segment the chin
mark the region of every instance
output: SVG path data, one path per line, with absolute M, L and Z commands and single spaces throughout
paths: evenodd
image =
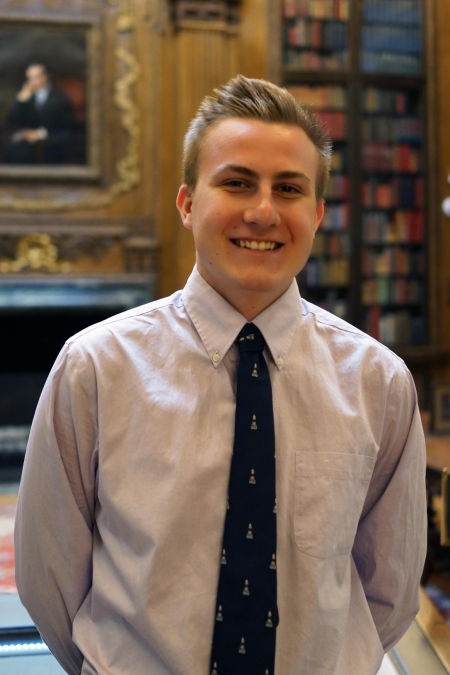
M 283 285 L 282 281 L 261 273 L 263 274 L 249 274 L 243 277 L 239 280 L 238 284 L 242 291 L 253 292 L 268 292 L 272 291 L 274 292 Z

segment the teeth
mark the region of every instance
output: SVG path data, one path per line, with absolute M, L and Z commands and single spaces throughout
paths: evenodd
M 262 241 L 258 242 L 253 240 L 254 241 L 242 240 L 236 240 L 236 243 L 242 248 L 247 248 L 253 250 L 273 250 L 276 245 L 274 242 L 266 242 Z

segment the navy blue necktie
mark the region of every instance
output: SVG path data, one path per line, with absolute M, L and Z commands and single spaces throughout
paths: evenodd
M 272 395 L 269 371 L 263 355 L 264 338 L 256 326 L 248 322 L 240 332 L 237 341 L 240 352 L 237 376 L 235 435 L 229 482 L 229 492 L 225 523 L 210 670 L 211 675 L 274 675 L 276 629 L 278 622 L 276 572 L 276 505 L 275 482 L 275 446 Z

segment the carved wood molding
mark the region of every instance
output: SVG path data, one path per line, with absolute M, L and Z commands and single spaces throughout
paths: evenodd
M 239 10 L 242 0 L 169 0 L 171 6 L 173 19 L 176 27 L 181 28 L 185 27 L 188 28 L 197 27 L 203 27 L 209 30 L 213 29 L 223 29 L 224 26 L 236 26 L 240 20 Z
M 0 190 L 0 210 L 20 212 L 46 212 L 69 211 L 77 209 L 96 209 L 108 206 L 121 195 L 130 192 L 138 186 L 141 180 L 140 165 L 140 133 L 139 110 L 134 98 L 133 91 L 141 72 L 141 67 L 132 47 L 135 28 L 135 21 L 130 0 L 119 0 L 109 4 L 117 9 L 116 33 L 117 41 L 115 52 L 118 76 L 114 83 L 114 104 L 120 112 L 120 123 L 127 136 L 125 155 L 116 163 L 116 180 L 106 189 L 95 188 L 79 189 L 71 189 L 54 196 L 46 196 L 29 198 Z M 50 9 L 62 9 L 60 0 L 47 0 Z M 90 4 L 98 9 L 103 4 L 102 0 L 90 0 Z M 100 80 L 94 84 L 100 87 Z
M 0 260 L 0 273 L 19 273 L 27 270 L 36 271 L 44 269 L 49 272 L 60 272 L 65 273 L 70 272 L 71 268 L 70 262 L 59 262 L 59 251 L 56 244 L 48 234 L 42 234 L 37 233 L 23 236 L 18 239 L 14 258 L 10 260 Z M 0 243 L 2 250 L 6 252 L 8 248 L 8 241 L 4 247 L 0 236 Z
M 148 216 L 132 216 L 110 217 L 106 221 L 98 217 L 74 217 L 67 214 L 35 214 L 31 225 L 29 216 L 13 213 L 0 213 L 0 235 L 28 234 L 38 230 L 47 231 L 51 234 L 68 233 L 87 233 L 95 235 L 114 232 L 136 234 L 151 233 L 156 229 L 153 219 Z
M 142 233 L 141 228 L 134 228 L 132 223 L 114 226 L 86 224 L 76 227 L 72 225 L 39 227 L 26 226 L 17 224 L 12 232 L 11 226 L 0 226 L 0 274 L 13 275 L 41 272 L 50 273 L 64 273 L 71 272 L 73 263 L 80 257 L 85 256 L 98 260 L 115 244 L 120 244 L 124 250 L 125 271 L 133 273 L 153 273 L 157 271 L 158 243 L 154 238 Z

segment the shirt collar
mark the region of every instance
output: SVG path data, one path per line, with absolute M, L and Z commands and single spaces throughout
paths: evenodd
M 50 92 L 51 86 L 48 82 L 47 84 L 42 87 L 35 92 L 35 98 L 38 103 L 42 105 L 46 102 Z
M 239 332 L 248 321 L 235 309 L 202 278 L 195 266 L 182 293 L 183 302 L 190 317 L 214 366 L 217 368 L 235 340 Z M 295 279 L 282 296 L 255 318 L 252 322 L 261 330 L 267 346 L 278 369 L 281 370 L 286 361 L 293 336 L 302 316 L 302 306 L 297 284 Z

